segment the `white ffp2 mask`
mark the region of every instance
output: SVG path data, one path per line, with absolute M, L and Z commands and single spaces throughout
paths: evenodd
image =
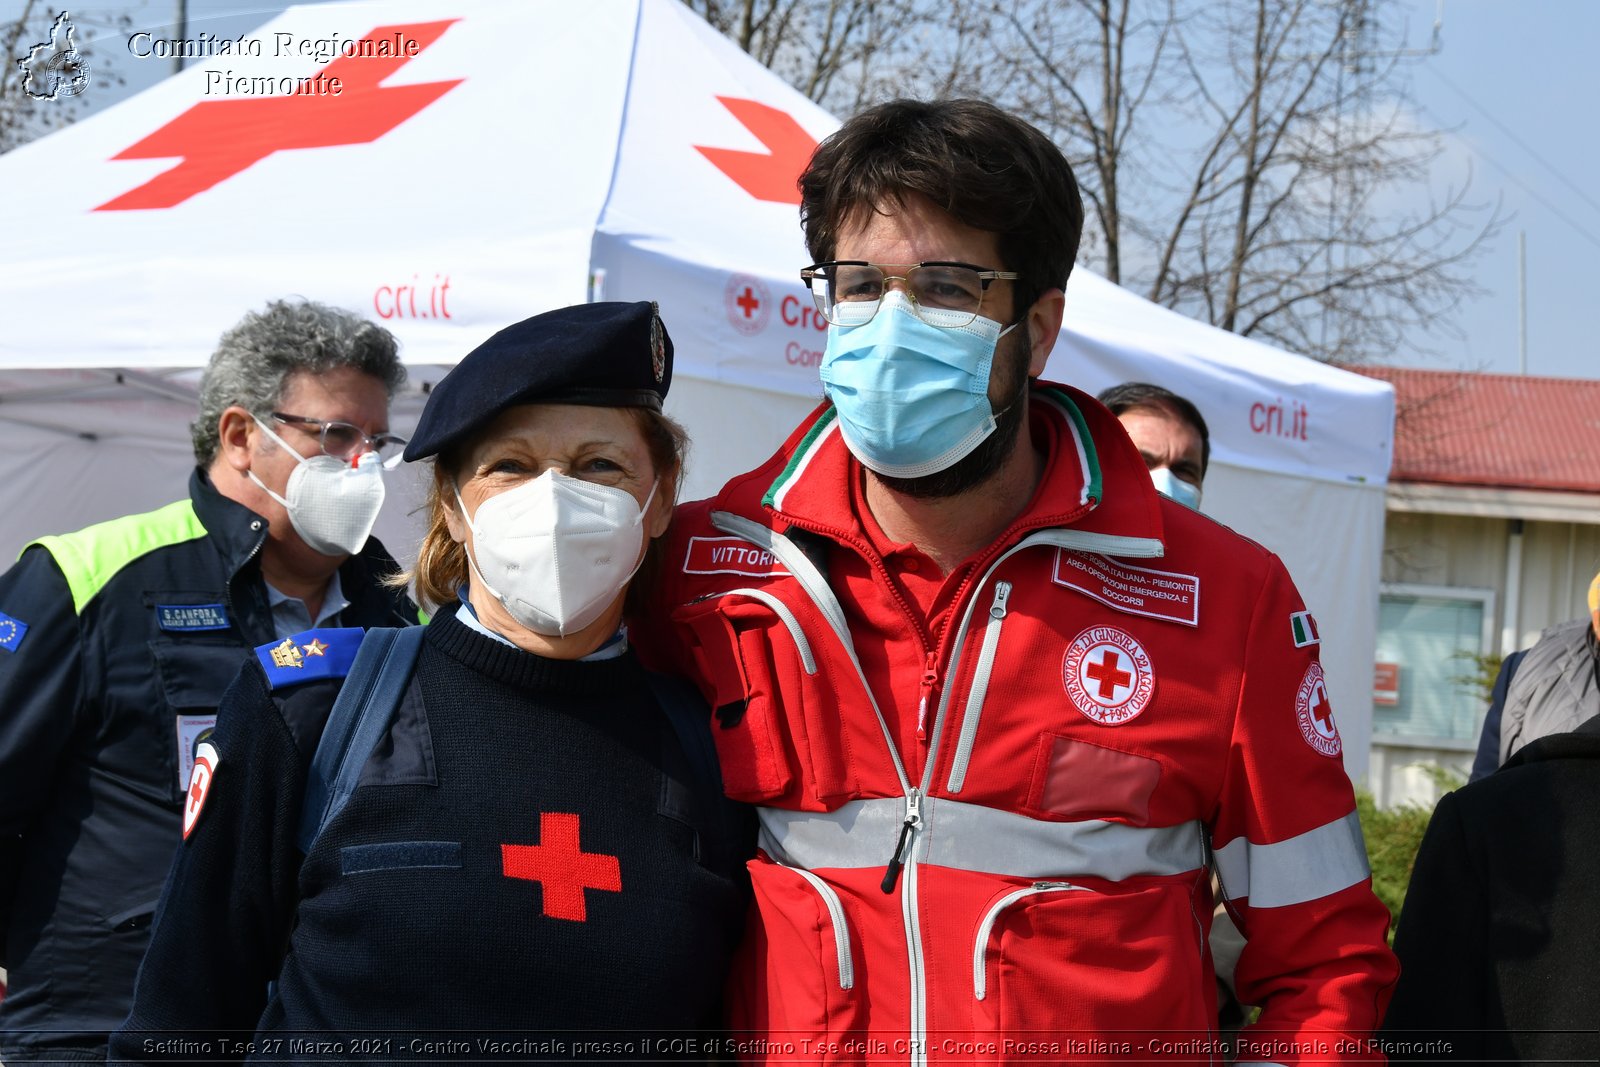
M 354 555 L 367 541 L 386 496 L 381 459 L 375 451 L 362 454 L 354 464 L 321 453 L 308 458 L 301 455 L 257 417 L 256 421 L 263 432 L 297 459 L 297 465 L 287 481 L 284 497 L 271 490 L 250 470 L 246 475 L 287 510 L 291 525 L 308 546 L 325 556 Z
M 613 602 L 642 562 L 643 518 L 659 485 L 653 485 L 643 508 L 629 491 L 572 478 L 552 469 L 531 480 L 483 501 L 470 517 L 457 489 L 457 500 L 474 540 L 468 559 L 486 588 L 518 623 L 543 636 L 562 636 L 579 631 L 596 621 Z

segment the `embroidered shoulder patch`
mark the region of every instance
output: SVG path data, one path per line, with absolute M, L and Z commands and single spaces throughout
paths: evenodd
M 1338 757 L 1342 751 L 1341 739 L 1335 722 L 1320 663 L 1313 662 L 1308 667 L 1296 694 L 1296 717 L 1302 736 L 1314 750 L 1325 756 Z
M 214 781 L 216 768 L 220 760 L 219 752 L 209 739 L 199 743 L 194 753 L 194 763 L 184 804 L 182 835 L 185 841 L 197 823 L 203 808 L 205 800 Z
M 788 572 L 772 553 L 736 537 L 697 537 L 691 537 L 682 571 L 687 574 L 732 574 L 759 577 L 787 576 Z
M 1117 562 L 1107 557 L 1058 549 L 1052 578 L 1055 583 L 1078 591 L 1118 611 L 1126 613 L 1176 622 L 1193 627 L 1198 626 L 1199 580 L 1197 576 L 1133 566 Z
M 314 629 L 297 634 L 278 642 L 258 646 L 255 651 L 273 689 L 324 678 L 343 678 L 349 671 L 365 632 L 361 627 Z
M 1320 644 L 1320 636 L 1315 620 L 1309 611 L 1293 612 L 1290 617 L 1291 627 L 1291 636 L 1294 647 L 1299 648 Z
M 29 627 L 26 623 L 0 611 L 0 649 L 15 652 L 22 641 Z

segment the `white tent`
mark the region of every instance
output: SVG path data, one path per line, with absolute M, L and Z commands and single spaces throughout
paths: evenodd
M 542 310 L 590 299 L 658 299 L 677 346 L 676 382 L 669 406 L 695 437 L 690 493 L 703 493 L 766 455 L 820 395 L 815 368 L 826 336 L 796 275 L 805 262 L 792 181 L 815 141 L 837 124 L 673 0 L 500 3 L 483 0 L 376 0 L 291 8 L 230 52 L 209 57 L 144 93 L 0 158 L 5 328 L 0 331 L 0 447 L 10 459 L 0 486 L 0 553 L 8 560 L 29 537 L 160 504 L 182 492 L 196 376 L 223 330 L 269 298 L 295 293 L 367 313 L 400 335 L 416 388 L 402 401 L 397 430 L 420 410 L 420 390 L 494 329 Z M 1393 412 L 1391 388 L 1244 340 L 1162 310 L 1080 269 L 1068 289 L 1067 324 L 1048 374 L 1092 391 L 1126 378 L 1157 381 L 1195 400 L 1214 435 L 1205 510 L 1283 554 L 1328 638 L 1323 651 L 1352 773 L 1366 772 L 1379 559 Z M 403 556 L 415 530 L 403 500 L 389 504 L 379 533 Z M 289 96 L 278 80 L 307 80 Z

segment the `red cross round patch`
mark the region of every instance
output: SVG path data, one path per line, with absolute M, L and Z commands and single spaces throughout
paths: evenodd
M 193 767 L 185 799 L 182 829 L 183 839 L 187 838 L 196 824 L 214 778 L 215 769 L 220 757 L 217 749 L 208 741 L 202 741 L 196 749 Z
M 1153 695 L 1155 679 L 1150 659 L 1142 645 L 1130 635 L 1115 627 L 1097 626 L 1081 632 L 1068 647 L 1063 664 L 1063 681 L 1070 700 L 1085 716 L 1098 723 L 1109 726 L 1121 725 L 1138 716 L 1148 705 Z
M 1296 694 L 1296 714 L 1302 736 L 1313 749 L 1326 756 L 1339 757 L 1342 751 L 1341 739 L 1335 722 L 1320 663 L 1314 661 L 1308 667 Z

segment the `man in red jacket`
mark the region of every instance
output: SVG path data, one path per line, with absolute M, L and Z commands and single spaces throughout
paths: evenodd
M 1280 562 L 1265 549 L 1156 494 L 1141 457 L 1107 409 L 1072 388 L 1037 381 L 1059 332 L 1083 211 L 1072 173 L 1058 149 L 1033 127 L 984 103 L 898 101 L 860 113 L 818 148 L 799 184 L 811 266 L 802 272 L 831 328 L 820 374 L 829 398 L 766 464 L 678 514 L 663 592 L 676 632 L 655 653 L 693 672 L 712 704 L 726 791 L 760 807 L 762 855 L 752 863 L 755 909 L 729 991 L 743 1058 L 835 1062 L 1171 1061 L 1382 1062 L 1369 1039 L 1396 975 L 1384 908 L 1372 894 L 1359 823 L 1318 658 L 1316 629 Z M 1207 943 L 1213 863 L 1249 941 L 1236 975 L 1242 997 L 1263 1013 L 1234 1047 L 1215 1035 L 1215 990 Z

